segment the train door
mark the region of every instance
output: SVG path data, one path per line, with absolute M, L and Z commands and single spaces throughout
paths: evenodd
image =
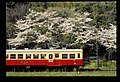
M 53 54 L 49 54 L 49 62 L 53 62 Z
M 54 66 L 53 58 L 53 54 L 49 54 L 49 60 L 48 58 L 49 66 Z

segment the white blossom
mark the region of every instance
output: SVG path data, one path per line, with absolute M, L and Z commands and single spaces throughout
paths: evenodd
M 25 16 L 26 20 L 23 20 L 21 19 L 16 22 L 15 27 L 21 31 L 17 33 L 17 37 L 13 39 L 8 39 L 8 44 L 11 45 L 17 46 L 18 45 L 22 45 L 22 41 L 23 43 L 26 39 L 26 36 L 25 36 L 28 32 L 32 32 L 35 31 L 36 37 L 38 38 L 34 42 L 38 43 L 48 41 L 53 41 L 51 42 L 53 46 L 58 46 L 60 42 L 55 42 L 54 38 L 52 36 L 52 32 L 57 33 L 59 29 L 62 33 L 59 34 L 68 34 L 70 33 L 76 35 L 76 40 L 72 43 L 70 44 L 77 44 L 78 42 L 83 43 L 85 43 L 91 40 L 96 40 L 96 39 L 102 44 L 107 47 L 111 47 L 116 48 L 116 25 L 115 27 L 112 23 L 109 30 L 105 29 L 104 30 L 101 26 L 101 31 L 97 29 L 96 28 L 95 26 L 91 26 L 87 24 L 84 23 L 93 20 L 93 19 L 87 17 L 91 14 L 87 12 L 82 13 L 84 14 L 82 15 L 78 13 L 74 13 L 76 14 L 75 17 L 61 18 L 63 17 L 57 17 L 57 11 L 36 12 L 32 10 L 29 10 L 32 12 Z M 40 27 L 46 26 L 47 27 L 49 31 L 42 35 L 42 34 L 34 30 L 33 31 L 33 27 L 31 26 L 35 26 L 36 24 L 39 28 Z M 97 33 L 95 33 L 95 30 L 97 30 Z M 54 26 L 56 24 L 59 26 Z M 31 17 L 33 18 L 35 19 L 31 19 Z M 41 20 L 43 21 L 38 21 Z M 74 31 L 75 30 L 77 31 Z

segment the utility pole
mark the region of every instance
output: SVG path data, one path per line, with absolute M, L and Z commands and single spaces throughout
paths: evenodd
M 97 38 L 98 35 L 97 28 L 95 30 L 96 36 L 96 44 L 95 42 L 96 50 L 96 60 L 97 58 L 96 65 L 97 69 L 99 69 L 99 63 L 98 56 L 99 58 L 98 53 L 98 39 L 100 38 Z
M 98 70 L 99 68 L 99 62 L 98 57 L 99 59 L 98 52 L 98 47 L 97 38 L 96 41 L 96 54 L 97 62 L 96 60 L 97 68 Z
M 99 40 L 98 35 L 98 29 L 96 28 L 99 28 L 98 21 L 98 20 L 99 19 L 95 18 L 96 20 L 96 26 L 95 30 L 96 36 L 96 56 L 97 60 L 96 63 L 97 69 L 99 69 L 99 65 L 98 54 L 98 40 L 99 42 L 98 38 Z M 97 16 L 98 10 L 96 12 L 96 16 L 95 17 Z M 96 4 L 96 8 L 97 10 L 97 6 Z

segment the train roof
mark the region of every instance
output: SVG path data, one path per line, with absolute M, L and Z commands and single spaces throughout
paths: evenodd
M 76 51 L 77 52 L 81 52 L 83 50 L 81 49 L 39 49 L 41 50 L 33 49 L 26 49 L 28 50 L 24 49 L 26 50 L 20 50 L 16 49 L 14 50 L 6 50 L 6 52 L 61 52 L 65 51 L 70 52 Z

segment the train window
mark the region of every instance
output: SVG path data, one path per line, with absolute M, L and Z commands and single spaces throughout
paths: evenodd
M 80 58 L 80 53 L 78 53 L 78 58 Z
M 16 54 L 10 54 L 10 59 L 16 59 Z
M 6 59 L 10 58 L 9 57 L 9 54 L 6 54 Z
M 62 54 L 62 59 L 67 59 L 68 55 L 66 54 Z
M 31 54 L 26 54 L 26 59 L 31 59 Z
M 55 54 L 55 58 L 59 58 L 59 54 Z
M 33 59 L 38 59 L 39 58 L 39 54 L 33 54 Z
M 41 59 L 45 59 L 46 54 L 41 54 Z
M 49 59 L 53 59 L 53 54 L 49 54 Z
M 73 59 L 71 58 L 75 58 L 75 54 L 70 54 L 70 58 Z
M 23 54 L 18 54 L 18 59 L 23 59 Z

